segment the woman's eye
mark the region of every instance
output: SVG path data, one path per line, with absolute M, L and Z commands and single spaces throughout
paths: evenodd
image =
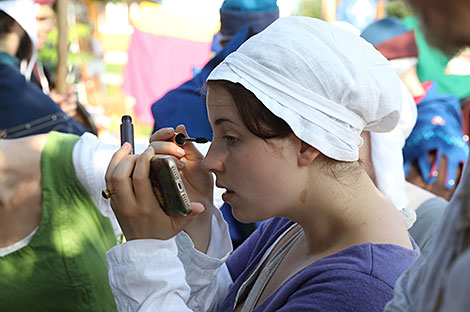
M 232 136 L 226 135 L 227 136 L 223 136 L 223 138 L 227 143 L 232 144 L 236 143 L 240 140 L 237 138 Z

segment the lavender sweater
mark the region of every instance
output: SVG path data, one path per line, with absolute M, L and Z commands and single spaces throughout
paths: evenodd
M 365 311 L 383 311 L 384 306 L 393 296 L 393 288 L 397 279 L 412 263 L 419 256 L 419 251 L 413 241 L 414 251 L 390 244 L 375 244 L 367 243 L 353 246 L 317 261 L 294 275 L 274 292 L 253 311 L 352 311 L 356 312 Z M 274 218 L 262 224 L 228 259 L 227 265 L 234 282 L 229 291 L 220 311 L 232 311 L 238 289 L 256 267 L 266 250 L 271 246 L 278 236 L 286 230 L 293 222 L 283 218 Z

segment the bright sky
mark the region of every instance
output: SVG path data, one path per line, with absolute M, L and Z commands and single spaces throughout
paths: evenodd
M 170 10 L 177 12 L 183 15 L 195 15 L 204 16 L 204 18 L 213 19 L 219 19 L 219 9 L 223 1 L 224 0 L 163 0 L 162 3 L 164 5 Z M 278 0 L 277 3 L 280 9 L 280 16 L 288 16 L 293 9 L 299 4 L 299 0 Z

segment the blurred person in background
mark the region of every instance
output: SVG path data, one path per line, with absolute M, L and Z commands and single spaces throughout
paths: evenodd
M 76 119 L 86 126 L 89 132 L 97 134 L 97 129 L 94 122 L 84 106 L 79 101 L 75 89 L 72 85 L 67 86 L 67 94 L 61 94 L 55 90 L 55 82 L 52 75 L 48 69 L 43 63 L 40 56 L 38 55 L 33 71 L 31 82 L 39 86 L 45 94 L 49 95 L 61 108 L 67 115 Z M 48 33 L 56 27 L 54 7 L 56 0 L 34 0 L 35 2 L 37 33 L 37 42 L 36 46 L 38 51 L 42 51 L 46 44 Z
M 108 281 L 105 252 L 120 241 L 121 231 L 107 201 L 101 197 L 101 191 L 104 187 L 104 173 L 112 154 L 118 147 L 100 143 L 96 136 L 89 133 L 79 136 L 52 131 L 46 134 L 35 135 L 18 139 L 0 140 L 0 311 L 84 311 L 117 311 Z
M 386 13 L 386 4 L 387 0 L 321 0 L 321 9 L 322 19 L 330 23 L 337 22 L 346 23 L 355 27 L 350 29 L 357 29 L 358 33 L 360 32 L 371 23 L 384 17 Z
M 413 103 L 417 119 L 404 138 L 400 147 L 400 152 L 404 148 L 402 170 L 408 181 L 405 185 L 410 207 L 416 211 L 417 219 L 409 231 L 416 243 L 423 249 L 436 229 L 447 204 L 448 195 L 455 190 L 457 183 L 452 185 L 450 176 L 454 176 L 455 182 L 457 182 L 462 168 L 461 161 L 465 163 L 468 153 L 465 155 L 465 145 L 451 144 L 455 141 L 464 143 L 458 120 L 458 115 L 454 116 L 452 106 L 449 102 L 449 96 L 437 95 L 434 86 L 431 90 L 428 83 L 422 84 L 419 79 L 416 70 L 419 52 L 416 42 L 414 30 L 408 30 L 400 19 L 393 17 L 387 17 L 371 24 L 361 33 L 361 37 L 368 41 L 391 62 L 391 64 L 413 97 Z M 423 113 L 430 104 L 436 108 L 435 114 L 443 116 L 450 121 L 434 125 L 427 120 L 429 114 Z M 424 166 L 430 161 L 436 164 L 433 168 L 441 173 L 428 184 L 418 183 L 427 177 L 431 165 Z M 443 136 L 426 134 L 430 127 L 444 133 L 455 132 L 460 134 L 460 142 L 457 135 L 452 141 Z M 438 146 L 442 156 L 438 159 L 428 159 Z M 419 168 L 427 169 L 422 177 Z M 450 99 L 457 101 L 456 96 L 450 96 Z M 452 166 L 447 167 L 447 158 Z M 451 172 L 447 176 L 446 172 Z
M 400 277 L 395 286 L 395 295 L 385 308 L 386 312 L 399 311 L 463 311 L 467 311 L 470 304 L 470 269 L 470 196 L 470 168 L 465 166 L 463 177 L 446 210 L 439 226 L 421 255 L 409 269 Z M 443 51 L 451 55 L 457 53 L 460 49 L 470 46 L 470 2 L 466 0 L 454 0 L 445 2 L 438 0 L 408 0 L 423 25 L 427 39 Z
M 0 1 L 0 102 L 0 136 L 4 138 L 13 138 L 48 132 L 52 130 L 77 134 L 82 134 L 87 130 L 84 125 L 69 116 L 53 101 L 39 89 L 29 82 L 32 75 L 35 61 L 37 57 L 36 44 L 37 32 L 35 18 L 35 8 L 32 0 L 12 0 L 8 1 Z
M 397 73 L 413 95 L 418 111 L 418 120 L 403 149 L 405 173 L 407 180 L 437 195 L 449 200 L 459 181 L 461 173 L 469 152 L 469 148 L 462 129 L 462 115 L 459 100 L 455 95 L 438 92 L 438 81 L 427 81 L 422 84 L 417 75 L 417 69 L 419 50 L 415 36 L 415 30 L 408 30 L 404 22 L 394 17 L 388 17 L 370 24 L 360 35 L 374 45 L 386 58 L 390 60 Z

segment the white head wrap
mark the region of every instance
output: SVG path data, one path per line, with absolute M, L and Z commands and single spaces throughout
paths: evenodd
M 406 139 L 410 134 L 416 122 L 417 116 L 417 108 L 415 102 L 406 86 L 401 82 L 402 110 L 398 126 L 391 131 L 386 133 L 371 132 L 371 156 L 375 174 L 377 187 L 392 203 L 400 212 L 407 228 L 410 228 L 416 220 L 416 214 L 414 210 L 408 207 L 409 200 L 406 194 L 405 185 L 405 176 L 403 166 L 403 155 L 402 150 Z
M 14 19 L 25 31 L 29 37 L 32 43 L 32 56 L 28 63 L 23 63 L 21 70 L 23 74 L 29 81 L 37 56 L 36 46 L 37 42 L 37 27 L 36 20 L 37 8 L 34 4 L 34 0 L 0 0 L 0 10 L 4 12 Z
M 250 91 L 273 113 L 287 122 L 297 137 L 321 151 L 326 156 L 341 161 L 354 161 L 358 159 L 358 151 L 363 142 L 359 134 L 364 130 L 382 132 L 390 131 L 397 125 L 402 105 L 402 98 L 400 80 L 387 60 L 367 42 L 356 35 L 320 20 L 306 17 L 286 17 L 277 20 L 262 32 L 246 41 L 238 50 L 227 57 L 209 76 L 207 80 L 226 80 L 241 84 Z

